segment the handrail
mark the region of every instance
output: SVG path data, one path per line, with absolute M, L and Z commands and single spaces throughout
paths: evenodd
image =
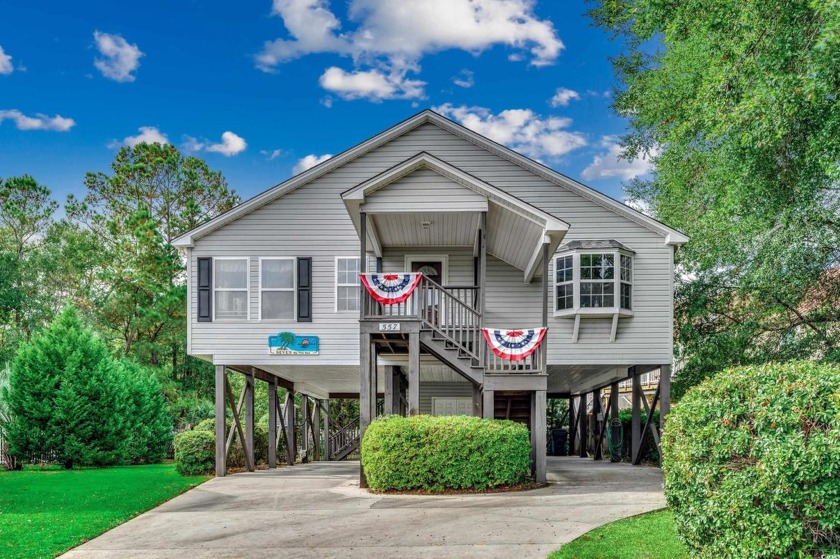
M 424 276 L 417 289 L 419 293 L 419 315 L 423 325 L 442 337 L 447 342 L 474 360 L 478 361 L 481 338 L 480 322 L 481 314 L 473 307 L 475 300 L 468 302 L 460 298 L 457 290 L 447 289 L 428 278 Z
M 329 442 L 330 456 L 336 456 L 349 447 L 355 444 L 358 440 L 360 436 L 360 427 L 359 422 L 360 418 L 357 417 L 333 433 L 329 437 Z

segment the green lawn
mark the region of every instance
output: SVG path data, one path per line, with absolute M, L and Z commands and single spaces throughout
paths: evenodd
M 689 555 L 683 544 L 678 540 L 675 529 L 672 514 L 666 510 L 661 510 L 617 521 L 598 528 L 565 545 L 559 550 L 550 555 L 548 559 L 688 559 Z
M 207 477 L 186 478 L 177 473 L 173 464 L 73 470 L 43 470 L 33 469 L 15 472 L 0 471 L 0 559 L 53 557 L 116 526 L 149 509 L 205 481 Z

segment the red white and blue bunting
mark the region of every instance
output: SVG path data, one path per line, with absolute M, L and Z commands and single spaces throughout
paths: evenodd
M 545 336 L 547 328 L 519 329 L 514 330 L 485 328 L 483 334 L 491 350 L 500 358 L 513 361 L 523 360 L 533 353 L 539 347 Z
M 419 284 L 422 278 L 422 274 L 416 273 L 364 273 L 359 275 L 362 283 L 373 298 L 380 303 L 391 305 L 401 303 L 407 300 Z

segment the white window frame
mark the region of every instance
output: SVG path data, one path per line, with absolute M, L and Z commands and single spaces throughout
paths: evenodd
M 297 257 L 282 257 L 268 256 L 259 258 L 258 273 L 258 313 L 259 321 L 264 322 L 294 322 L 297 318 Z M 262 276 L 263 260 L 288 260 L 292 261 L 292 288 L 264 288 Z M 292 316 L 289 318 L 263 318 L 262 313 L 262 295 L 264 291 L 273 292 L 286 292 L 291 291 L 293 295 L 293 303 Z
M 233 319 L 229 318 L 221 319 L 217 319 L 216 312 L 218 307 L 215 295 L 217 291 L 229 291 L 240 292 L 244 289 L 216 288 L 217 272 L 216 265 L 218 261 L 242 260 L 246 261 L 246 287 L 244 290 L 246 293 L 246 309 L 247 309 L 245 322 L 250 321 L 251 317 L 251 257 L 213 257 L 212 284 L 212 322 L 243 322 L 243 319 Z
M 635 256 L 632 252 L 615 248 L 597 249 L 584 249 L 581 248 L 562 252 L 553 256 L 552 291 L 553 316 L 561 318 L 589 317 L 593 318 L 619 316 L 633 316 L 635 289 L 633 280 L 634 276 Z M 605 280 L 581 280 L 581 255 L 601 255 L 604 254 L 613 255 L 613 264 L 614 270 L 613 307 L 581 307 L 580 303 L 581 293 L 581 286 L 583 282 L 594 283 L 603 283 Z M 557 286 L 566 282 L 556 282 L 556 273 L 558 260 L 567 256 L 573 256 L 573 299 L 574 303 L 573 308 L 557 310 Z M 622 255 L 630 258 L 631 282 L 621 281 L 620 264 Z M 621 308 L 621 301 L 620 296 L 622 283 L 627 283 L 631 286 L 630 309 Z
M 573 310 L 576 306 L 576 298 L 578 295 L 578 289 L 575 284 L 575 277 L 576 273 L 574 254 L 563 254 L 555 257 L 554 262 L 553 284 L 554 296 L 554 312 L 564 312 L 569 310 Z M 572 306 L 564 309 L 558 309 L 558 304 L 559 298 L 557 292 L 557 288 L 562 285 L 572 285 Z M 572 278 L 566 281 L 560 282 L 557 281 L 558 266 L 558 261 L 569 257 L 571 261 Z
M 616 279 L 617 271 L 616 262 L 618 258 L 617 252 L 607 251 L 586 250 L 578 253 L 578 291 L 578 307 L 582 309 L 612 309 L 617 307 L 616 300 L 616 292 L 617 288 Z M 580 264 L 580 256 L 596 256 L 600 257 L 611 256 L 612 260 L 613 276 L 612 280 L 608 279 L 582 279 L 582 264 Z M 609 306 L 597 306 L 583 307 L 580 303 L 583 293 L 582 285 L 587 284 L 593 285 L 597 284 L 602 285 L 612 283 L 612 290 L 613 304 Z M 601 298 L 608 296 L 602 293 Z M 590 294 L 590 298 L 598 295 Z
M 362 264 L 359 256 L 335 256 L 334 279 L 334 293 L 335 305 L 334 309 L 336 313 L 351 313 L 358 314 L 361 307 L 361 282 L 358 276 L 355 284 L 343 284 L 338 282 L 338 273 L 339 275 L 338 264 L 339 260 L 355 260 L 358 264 L 358 269 L 361 274 L 362 270 Z M 339 299 L 338 295 L 340 287 L 355 287 L 359 293 L 359 298 L 358 300 L 359 308 L 352 310 L 346 309 L 340 311 L 338 307 Z

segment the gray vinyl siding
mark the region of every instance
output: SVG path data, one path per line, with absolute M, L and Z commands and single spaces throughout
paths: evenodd
M 367 197 L 363 206 L 363 212 L 428 212 L 487 211 L 488 204 L 485 197 L 429 169 L 419 169 Z
M 433 410 L 432 407 L 432 399 L 438 397 L 448 397 L 471 398 L 473 393 L 472 385 L 467 382 L 452 383 L 432 382 L 421 382 L 420 386 L 419 405 L 421 414 L 431 414 Z
M 672 359 L 672 256 L 662 236 L 579 195 L 553 183 L 432 124 L 426 124 L 199 239 L 191 251 L 190 282 L 196 282 L 195 259 L 202 256 L 247 256 L 251 258 L 251 320 L 238 323 L 196 322 L 196 293 L 190 290 L 191 350 L 194 355 L 212 355 L 216 363 L 238 364 L 265 362 L 330 365 L 358 363 L 358 312 L 335 313 L 335 256 L 358 256 L 359 241 L 340 194 L 423 150 L 571 224 L 566 240 L 616 239 L 634 250 L 634 318 L 621 318 L 615 343 L 609 343 L 610 320 L 606 319 L 582 319 L 578 343 L 571 343 L 574 320 L 553 317 L 553 293 L 549 300 L 549 364 L 613 364 L 670 363 Z M 313 258 L 313 322 L 260 322 L 258 314 L 258 258 L 262 256 L 309 256 Z M 538 326 L 541 321 L 539 277 L 530 286 L 523 283 L 522 271 L 489 257 L 487 269 L 487 324 L 495 326 Z M 320 336 L 321 352 L 320 356 L 275 358 L 268 355 L 267 336 L 283 330 Z M 448 282 L 473 282 L 471 251 L 462 249 L 451 252 Z M 404 266 L 396 254 L 386 255 L 386 270 Z M 439 249 L 418 249 L 424 253 L 439 253 Z

